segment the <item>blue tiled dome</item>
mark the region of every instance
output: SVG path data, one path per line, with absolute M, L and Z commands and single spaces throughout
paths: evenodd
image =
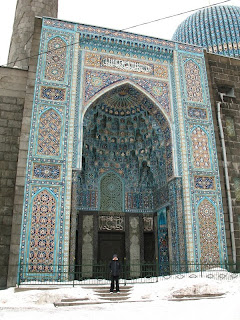
M 185 43 L 198 45 L 204 47 L 209 52 L 234 57 L 240 57 L 240 7 L 232 6 L 216 6 L 201 10 L 191 15 L 180 24 L 174 34 L 172 40 Z

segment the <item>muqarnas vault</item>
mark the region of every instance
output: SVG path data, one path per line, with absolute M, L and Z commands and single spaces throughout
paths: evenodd
M 120 259 L 135 265 L 144 262 L 158 262 L 159 266 L 208 263 L 224 264 L 227 260 L 225 231 L 215 139 L 203 49 L 192 45 L 186 45 L 133 34 L 73 23 L 43 17 L 32 116 L 25 188 L 20 256 L 20 269 L 21 281 L 32 279 L 40 272 L 44 272 L 46 277 L 54 272 L 56 279 L 61 280 L 62 273 L 57 271 L 75 264 L 91 266 L 95 263 L 108 261 L 113 253 L 118 252 Z M 86 270 L 91 277 L 91 268 Z

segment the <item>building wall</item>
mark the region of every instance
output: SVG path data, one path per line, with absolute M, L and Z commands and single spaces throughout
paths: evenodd
M 27 75 L 27 71 L 20 70 L 1 67 L 0 70 L 0 191 L 0 271 L 0 289 L 6 287 L 7 274 L 9 254 L 11 233 L 12 219 L 14 198 L 16 175 L 21 128 L 25 95 Z
M 207 65 L 208 75 L 210 82 L 210 89 L 212 108 L 215 127 L 215 133 L 217 144 L 221 183 L 226 231 L 228 250 L 229 261 L 232 261 L 232 255 L 228 208 L 224 175 L 222 150 L 219 137 L 219 130 L 217 124 L 216 102 L 221 100 L 218 91 L 224 91 L 224 87 L 234 88 L 234 98 L 228 97 L 223 98 L 224 102 L 221 105 L 221 116 L 224 133 L 228 167 L 228 171 L 230 184 L 232 203 L 233 208 L 234 232 L 236 244 L 237 261 L 240 262 L 240 183 L 240 129 L 240 60 L 232 58 L 211 54 L 205 54 Z
M 48 271 L 51 278 L 51 264 L 56 268 L 69 264 L 72 169 L 81 170 L 83 118 L 87 109 L 102 95 L 113 88 L 127 83 L 146 95 L 152 103 L 145 102 L 145 109 L 150 115 L 154 110 L 168 141 L 168 159 L 174 158 L 175 167 L 168 171 L 168 199 L 161 198 L 161 205 L 170 203 L 170 223 L 169 230 L 172 244 L 171 261 L 205 262 L 226 262 L 225 237 L 221 195 L 219 187 L 218 165 L 216 153 L 208 88 L 203 51 L 198 48 L 126 33 L 112 31 L 111 37 L 108 30 L 47 18 L 43 18 L 39 52 L 50 50 L 49 54 L 40 54 L 38 62 L 37 73 L 30 74 L 28 79 L 32 86 L 36 80 L 33 100 L 33 87 L 25 105 L 30 111 L 33 103 L 33 115 L 31 121 L 31 130 L 28 154 L 25 148 L 21 158 L 27 158 L 27 169 L 25 179 L 19 170 L 18 182 L 22 192 L 25 184 L 23 217 L 20 258 L 23 263 L 20 269 L 21 282 L 36 278 L 36 272 Z M 20 225 L 16 225 L 12 245 L 14 249 L 9 285 L 16 281 L 17 252 L 20 236 Z M 182 176 L 183 184 L 174 182 L 173 176 Z M 20 217 L 19 207 L 16 207 L 16 216 Z M 153 210 L 158 211 L 159 204 Z M 42 242 L 38 241 L 40 233 Z M 70 46 L 71 42 L 78 45 Z
M 38 216 L 49 219 L 42 227 L 48 226 L 51 234 L 48 248 L 55 242 L 48 259 L 59 265 L 69 262 L 71 197 L 72 168 L 80 169 L 82 130 L 80 119 L 91 103 L 102 94 L 122 81 L 131 83 L 151 98 L 162 112 L 167 115 L 171 123 L 176 119 L 173 142 L 176 146 L 175 161 L 176 170 L 183 178 L 183 186 L 179 184 L 179 195 L 175 199 L 175 186 L 169 182 L 169 198 L 171 194 L 170 223 L 169 230 L 175 252 L 171 251 L 172 260 L 202 262 L 202 257 L 207 257 L 207 261 L 225 261 L 225 233 L 223 225 L 222 202 L 219 187 L 218 167 L 215 146 L 210 105 L 203 53 L 201 49 L 158 40 L 152 46 L 146 44 L 153 39 L 135 36 L 137 43 L 130 43 L 130 36 L 124 33 L 116 34 L 113 39 L 108 38 L 108 31 L 101 30 L 102 35 L 94 34 L 91 27 L 49 19 L 40 20 L 36 18 L 32 46 L 30 63 L 26 81 L 26 90 L 20 139 L 14 202 L 8 273 L 8 286 L 14 286 L 17 280 L 20 240 L 22 244 L 20 257 L 23 263 L 39 261 L 46 267 L 46 259 L 42 257 L 47 253 L 38 245 L 39 222 L 35 222 Z M 104 61 L 118 55 L 125 61 L 139 61 L 151 66 L 156 73 L 150 77 L 125 70 L 115 70 L 113 66 L 104 65 Z M 168 98 L 164 97 L 164 90 L 157 90 L 165 81 L 169 81 Z M 56 215 L 56 220 L 41 214 L 42 207 L 47 207 L 52 216 Z M 21 269 L 23 279 L 28 279 L 24 272 L 34 276 L 34 271 L 25 267 Z M 52 148 L 49 152 L 48 132 L 58 135 L 51 142 Z M 207 159 L 204 168 L 202 164 L 203 157 L 198 157 L 195 149 L 201 151 Z M 81 37 L 80 46 L 69 46 L 64 44 L 77 43 Z M 212 229 L 214 237 L 209 239 L 208 227 Z M 55 54 L 42 55 L 47 49 Z M 158 111 L 162 124 L 167 123 Z M 213 240 L 216 251 L 210 250 Z M 183 230 L 183 220 L 187 226 L 187 230 Z M 185 209 L 179 215 L 181 204 Z M 180 231 L 181 235 L 176 233 L 176 225 Z M 177 248 L 175 243 L 180 243 L 181 249 Z M 189 254 L 185 257 L 184 246 Z M 41 258 L 37 257 L 38 253 L 42 254 Z M 35 56 L 40 52 L 39 59 Z M 184 232 L 187 240 L 185 245 Z M 172 157 L 173 150 L 169 150 Z M 31 250 L 29 241 L 31 236 Z M 33 229 L 36 235 L 31 234 Z
M 10 249 L 7 286 L 15 286 L 17 279 L 17 274 L 19 259 L 19 251 L 21 230 L 22 218 L 22 211 L 24 199 L 24 190 L 26 170 L 27 160 L 27 156 L 29 141 L 29 135 L 31 123 L 32 112 L 32 108 L 34 96 L 35 78 L 38 58 L 40 34 L 41 32 L 41 26 L 42 20 L 38 18 L 39 19 L 35 19 L 35 25 L 32 43 L 32 48 L 30 54 L 32 57 L 29 62 L 29 71 L 27 72 L 25 98 L 23 110 L 23 117 L 19 145 L 19 151 L 17 167 L 17 176 L 16 180 L 13 210 L 13 214 Z

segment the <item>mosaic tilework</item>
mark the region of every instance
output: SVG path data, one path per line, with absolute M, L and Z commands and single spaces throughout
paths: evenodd
M 194 107 L 188 107 L 187 112 L 189 118 L 195 119 L 208 120 L 207 111 L 208 110 L 200 108 Z
M 205 131 L 200 127 L 196 127 L 192 132 L 191 136 L 193 157 L 194 161 L 193 164 L 195 168 L 204 169 L 210 169 L 211 167 L 211 162 L 210 157 L 209 146 L 208 137 Z
M 186 259 L 184 230 L 183 204 L 182 179 L 180 178 L 175 178 L 168 184 L 169 192 L 168 220 L 169 226 L 169 231 L 168 235 L 171 239 L 171 260 L 177 263 L 181 263 L 187 260 Z
M 101 196 L 100 203 L 100 210 L 105 211 L 122 212 L 123 210 L 123 185 L 121 179 L 113 172 L 109 172 L 101 178 L 100 185 L 100 192 Z
M 156 191 L 166 184 L 166 180 L 171 177 L 173 173 L 171 139 L 171 132 L 168 123 L 157 107 L 150 102 L 144 94 L 129 84 L 124 84 L 113 89 L 101 96 L 94 103 L 87 111 L 84 118 L 84 138 L 82 155 L 83 157 L 83 171 L 79 180 L 79 191 L 81 195 L 81 189 L 85 190 L 85 195 L 92 190 L 99 194 L 98 189 L 100 175 L 111 170 L 118 173 L 123 178 L 125 189 L 125 210 L 130 212 L 145 212 L 154 210 L 153 203 L 153 192 L 155 195 L 155 199 L 161 199 Z
M 159 65 L 154 65 L 154 75 L 161 78 L 166 79 L 168 78 L 168 70 L 167 66 Z
M 159 262 L 159 270 L 161 275 L 167 274 L 169 273 L 168 266 L 169 259 L 168 236 L 167 216 L 167 211 L 165 207 L 164 209 L 160 209 L 162 210 L 158 212 L 158 248 L 159 254 L 158 252 Z
M 52 266 L 54 262 L 54 250 L 55 242 L 54 244 L 55 234 L 56 205 L 56 199 L 49 191 L 45 190 L 38 194 L 33 198 L 32 213 L 30 239 L 29 241 L 30 245 L 29 257 L 28 262 L 30 264 L 29 269 L 30 272 L 44 272 L 51 271 Z
M 64 81 L 65 76 L 66 56 L 67 46 L 66 48 L 66 43 L 62 38 L 58 37 L 55 37 L 48 42 L 46 58 L 45 74 L 45 78 L 48 80 L 57 81 Z
M 73 126 L 69 118 L 70 100 L 70 90 L 66 90 L 71 85 L 73 77 L 72 72 L 73 48 L 69 46 L 66 52 L 67 69 L 62 65 L 63 70 L 59 72 L 61 79 L 54 78 L 46 79 L 44 72 L 47 58 L 45 53 L 49 40 L 54 38 L 56 35 L 66 40 L 66 45 L 73 41 L 73 35 L 64 31 L 43 29 L 41 34 L 40 53 L 37 69 L 31 126 L 25 187 L 20 260 L 24 263 L 36 263 L 35 269 L 28 273 L 29 270 L 23 265 L 20 266 L 20 271 L 25 271 L 19 275 L 22 282 L 28 279 L 34 279 L 36 273 L 41 271 L 41 264 L 45 262 L 45 270 L 50 272 L 54 269 L 54 279 L 60 280 L 62 276 L 58 271 L 58 266 L 68 261 L 68 254 L 69 250 L 68 239 L 68 234 L 64 228 L 68 226 L 68 220 L 70 211 L 69 204 L 69 192 L 71 192 L 71 187 L 68 182 L 68 167 L 71 167 L 71 152 L 72 144 L 67 134 L 70 133 L 69 126 Z M 44 240 L 38 243 L 38 238 L 40 234 L 45 241 L 46 251 L 44 248 Z M 56 82 L 63 79 L 64 73 L 64 83 L 61 83 L 59 88 Z M 47 272 L 42 279 L 47 280 L 49 276 Z M 71 108 L 74 109 L 74 102 Z M 50 200 L 46 200 L 47 195 Z M 61 68 L 60 63 L 57 67 Z M 70 101 L 74 101 L 72 97 Z
M 75 24 L 70 22 L 61 21 L 49 19 L 44 19 L 43 21 L 43 25 L 49 27 L 59 28 L 61 29 L 74 30 L 75 26 Z
M 48 109 L 48 110 L 42 113 L 39 120 L 38 142 L 37 143 L 37 152 L 39 155 L 58 156 L 60 153 L 61 130 L 62 125 L 62 121 L 60 115 L 53 109 Z
M 194 176 L 194 185 L 196 189 L 207 190 L 214 190 L 215 188 L 215 177 L 209 176 Z
M 85 92 L 84 97 L 85 105 L 89 99 L 93 98 L 94 95 L 99 92 L 103 89 L 114 83 L 116 83 L 122 80 L 128 79 L 134 83 L 135 83 L 142 87 L 147 92 L 151 93 L 152 95 L 166 112 L 170 117 L 170 104 L 169 87 L 167 82 L 150 80 L 146 80 L 142 78 L 133 77 L 129 76 L 128 77 L 121 75 L 112 74 L 104 72 L 101 72 L 86 70 L 85 75 Z
M 240 57 L 240 45 L 239 32 L 240 28 L 239 24 L 240 16 L 240 8 L 236 6 L 225 6 L 211 6 L 213 7 L 203 9 L 193 14 L 183 21 L 178 27 L 173 36 L 173 40 L 185 43 L 194 44 L 204 47 L 209 53 L 217 53 L 222 55 Z
M 126 211 L 145 212 L 147 212 L 152 211 L 154 207 L 153 206 L 152 192 L 142 192 L 138 193 L 128 192 L 127 194 L 126 192 L 125 201 Z
M 227 260 L 226 249 L 226 241 L 221 193 L 219 177 L 215 139 L 213 129 L 211 111 L 207 84 L 207 80 L 204 63 L 204 59 L 184 52 L 179 52 L 177 56 L 177 61 L 175 65 L 175 70 L 179 72 L 179 77 L 180 81 L 177 85 L 178 89 L 178 100 L 183 109 L 178 108 L 178 118 L 181 131 L 181 135 L 185 136 L 184 140 L 181 136 L 181 154 L 183 158 L 182 174 L 183 180 L 184 214 L 187 250 L 188 261 L 201 262 L 201 248 L 203 242 L 199 243 L 199 220 L 196 214 L 199 201 L 196 196 L 198 192 L 202 194 L 211 194 L 211 201 L 215 204 L 218 209 L 214 212 L 215 225 L 219 227 L 217 230 L 221 230 L 214 239 L 218 241 L 216 248 L 220 261 L 223 262 Z M 201 82 L 200 94 L 197 99 L 189 104 L 190 93 L 197 82 Z M 189 72 L 188 80 L 186 81 L 186 62 L 190 62 L 189 67 L 195 69 L 194 64 L 196 64 L 196 74 Z M 202 229 L 201 233 L 201 237 L 207 236 L 207 230 Z M 216 230 L 213 223 L 209 228 L 213 228 L 213 234 Z M 200 171 L 205 172 L 206 176 L 203 174 L 199 175 Z
M 204 199 L 200 204 L 198 208 L 199 230 L 200 232 L 201 254 L 201 263 L 218 263 L 220 259 L 219 253 L 218 236 L 216 220 L 216 214 L 214 205 L 208 200 Z
M 52 165 L 47 164 L 35 163 L 33 167 L 33 178 L 39 179 L 50 179 L 50 180 L 54 179 L 59 180 L 61 173 L 61 167 L 58 165 L 50 164 Z
M 165 204 L 169 202 L 169 191 L 167 185 L 165 185 L 160 188 L 158 188 L 154 189 L 153 196 L 153 205 L 151 205 L 155 208 L 161 207 L 164 203 Z
M 98 54 L 90 52 L 87 52 L 85 56 L 85 66 L 96 67 L 100 67 L 101 60 L 101 56 Z
M 191 60 L 187 60 L 184 65 L 185 73 L 185 77 L 187 90 L 187 94 L 188 100 L 198 102 L 203 102 L 202 85 L 199 66 L 194 62 Z
M 78 191 L 77 198 L 76 200 L 78 208 L 83 210 L 84 209 L 88 208 L 88 210 L 97 210 L 98 206 L 98 191 L 92 190 L 80 190 L 82 191 Z
M 55 101 L 64 101 L 66 97 L 66 90 L 62 88 L 47 87 L 43 86 L 41 88 L 40 98 L 43 99 Z
M 169 206 L 167 213 L 168 224 L 163 225 L 161 217 L 158 223 L 161 227 L 159 240 L 160 256 L 164 261 L 183 262 L 188 259 L 198 262 L 201 256 L 199 248 L 202 243 L 201 252 L 207 252 L 210 247 L 204 246 L 203 239 L 208 239 L 208 230 L 204 226 L 207 207 L 213 213 L 215 207 L 203 202 L 199 206 L 199 218 L 197 214 L 198 203 L 192 190 L 202 194 L 210 189 L 194 188 L 194 181 L 190 177 L 202 175 L 205 181 L 195 180 L 198 186 L 212 183 L 204 178 L 212 176 L 215 180 L 216 189 L 211 189 L 213 199 L 218 199 L 219 185 L 216 160 L 211 129 L 202 130 L 210 127 L 211 115 L 206 86 L 207 82 L 201 50 L 190 46 L 182 48 L 172 66 L 173 49 L 179 50 L 180 45 L 166 41 L 119 32 L 115 32 L 112 42 L 104 29 L 63 22 L 44 18 L 40 52 L 44 51 L 54 37 L 58 36 L 69 44 L 77 41 L 81 38 L 79 46 L 69 47 L 57 63 L 58 75 L 49 65 L 44 73 L 46 63 L 54 57 L 39 56 L 28 162 L 28 169 L 26 178 L 25 201 L 22 234 L 21 260 L 34 259 L 41 265 L 45 253 L 41 248 L 33 232 L 31 255 L 28 250 L 29 228 L 41 228 L 39 220 L 36 227 L 30 216 L 41 211 L 40 196 L 46 193 L 50 200 L 43 202 L 45 209 L 52 207 L 56 219 L 52 229 L 57 226 L 59 230 L 50 236 L 54 238 L 54 245 L 46 256 L 50 263 L 69 265 L 69 245 L 70 227 L 76 228 L 76 224 L 70 223 L 69 212 L 77 209 L 98 211 L 101 206 L 101 193 L 98 188 L 101 178 L 113 171 L 125 185 L 116 201 L 107 195 L 102 209 L 111 210 L 111 202 L 115 210 L 138 213 L 156 212 L 164 206 Z M 72 165 L 73 145 L 76 150 L 77 157 L 81 157 L 81 166 L 74 177 L 75 195 L 71 200 Z M 116 68 L 117 61 L 113 62 L 114 68 L 106 70 L 100 57 L 115 57 L 118 49 L 123 70 Z M 223 225 L 220 199 L 217 212 L 215 209 L 215 223 L 209 225 L 214 235 L 217 220 L 221 231 Z M 208 155 L 210 160 L 210 149 L 212 165 L 191 167 L 192 162 L 198 163 Z M 148 67 L 154 67 L 150 77 L 142 70 L 149 71 Z M 106 185 L 104 190 L 116 187 L 116 183 Z M 126 70 L 127 65 L 136 69 L 133 73 Z M 222 248 L 225 237 L 221 232 L 220 240 Z M 140 65 L 131 65 L 143 56 Z M 193 147 L 200 152 L 199 162 Z M 66 58 L 67 70 L 61 63 Z M 160 60 L 163 64 L 156 63 L 156 54 Z M 37 210 L 31 208 L 34 199 Z M 197 219 L 201 220 L 201 234 Z M 214 250 L 214 257 L 208 257 L 208 260 L 218 256 Z M 45 228 L 51 227 L 50 220 Z M 114 183 L 118 179 L 109 179 Z M 39 150 L 36 143 L 42 146 Z M 43 226 L 42 235 L 46 232 Z M 71 218 L 76 220 L 76 214 Z M 207 169 L 207 173 L 201 171 Z
M 135 34 L 131 34 L 119 31 L 103 29 L 99 27 L 95 27 L 83 25 L 77 25 L 77 29 L 80 33 L 89 37 L 89 39 L 94 38 L 95 39 L 101 36 L 101 40 L 106 43 L 107 42 L 115 43 L 123 45 L 131 46 L 135 46 L 137 40 L 138 42 L 139 48 L 148 49 L 155 49 L 159 52 L 164 52 L 165 50 L 169 50 L 168 53 L 173 52 L 168 49 L 174 49 L 176 44 L 170 41 L 158 39 Z M 48 23 L 52 23 L 51 21 Z

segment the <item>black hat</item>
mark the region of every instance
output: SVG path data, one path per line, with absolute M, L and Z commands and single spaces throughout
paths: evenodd
M 113 258 L 117 257 L 117 254 L 115 254 L 114 253 Z

